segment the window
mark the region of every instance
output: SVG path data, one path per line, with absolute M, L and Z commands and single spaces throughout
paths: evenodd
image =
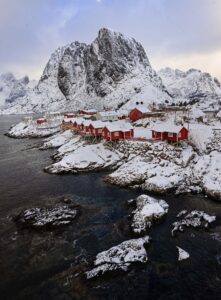
M 98 133 L 102 133 L 102 129 L 98 129 Z
M 171 138 L 173 137 L 173 133 L 168 132 L 168 137 L 172 137 Z
M 182 136 L 181 131 L 178 135 L 179 138 L 183 137 Z
M 115 132 L 114 135 L 115 137 L 119 137 L 119 132 Z

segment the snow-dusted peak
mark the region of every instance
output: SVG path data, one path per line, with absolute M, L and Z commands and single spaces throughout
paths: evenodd
M 216 105 L 221 98 L 221 87 L 220 83 L 218 79 L 214 78 L 208 73 L 203 72 L 197 69 L 190 69 L 186 72 L 178 70 L 174 70 L 169 68 L 166 68 L 159 71 L 158 74 L 161 78 L 169 93 L 175 98 L 179 99 L 188 103 L 193 104 L 197 103 L 197 107 L 198 106 L 205 109 L 212 105 L 212 106 Z

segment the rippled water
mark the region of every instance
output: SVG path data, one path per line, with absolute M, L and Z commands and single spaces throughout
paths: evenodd
M 21 116 L 0 117 L 0 122 L 0 295 L 0 299 L 221 299 L 221 229 L 220 225 L 221 203 L 215 202 L 203 197 L 189 196 L 176 197 L 172 195 L 163 198 L 171 205 L 167 218 L 161 223 L 154 226 L 149 233 L 152 238 L 152 243 L 148 250 L 149 262 L 143 266 L 137 265 L 127 273 L 112 275 L 90 281 L 86 280 L 82 274 L 90 267 L 94 257 L 97 253 L 134 236 L 131 232 L 129 225 L 127 200 L 137 196 L 138 192 L 118 188 L 102 182 L 102 173 L 74 176 L 75 175 L 60 176 L 47 174 L 42 171 L 43 167 L 51 163 L 50 155 L 55 151 L 38 151 L 39 139 L 11 139 L 2 135 L 7 131 L 11 124 L 20 120 Z M 62 196 L 72 196 L 81 207 L 81 214 L 75 222 L 64 230 L 59 230 L 52 232 L 34 232 L 17 228 L 10 217 L 22 209 L 56 203 Z M 186 208 L 190 209 L 201 209 L 207 212 L 219 216 L 216 224 L 207 231 L 198 230 L 189 230 L 175 238 L 170 236 L 171 224 L 179 211 Z M 190 259 L 178 263 L 176 245 L 180 246 L 190 253 Z

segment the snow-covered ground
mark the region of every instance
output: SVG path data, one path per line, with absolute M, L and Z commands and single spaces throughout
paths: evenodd
M 59 125 L 58 127 L 57 127 L 45 129 L 38 128 L 37 126 L 31 123 L 24 122 L 22 121 L 13 127 L 9 130 L 8 135 L 11 137 L 17 138 L 34 137 L 46 137 L 55 134 L 55 133 L 60 131 Z

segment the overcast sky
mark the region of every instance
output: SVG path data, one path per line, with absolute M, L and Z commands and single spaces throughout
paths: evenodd
M 77 40 L 81 42 L 91 43 L 95 38 L 99 29 L 104 26 L 132 37 L 141 42 L 153 67 L 157 70 L 166 66 L 186 70 L 192 67 L 198 68 L 215 76 L 221 80 L 221 0 L 0 0 L 0 73 L 11 71 L 20 76 L 27 74 L 32 78 L 38 79 L 52 52 L 58 47 Z

